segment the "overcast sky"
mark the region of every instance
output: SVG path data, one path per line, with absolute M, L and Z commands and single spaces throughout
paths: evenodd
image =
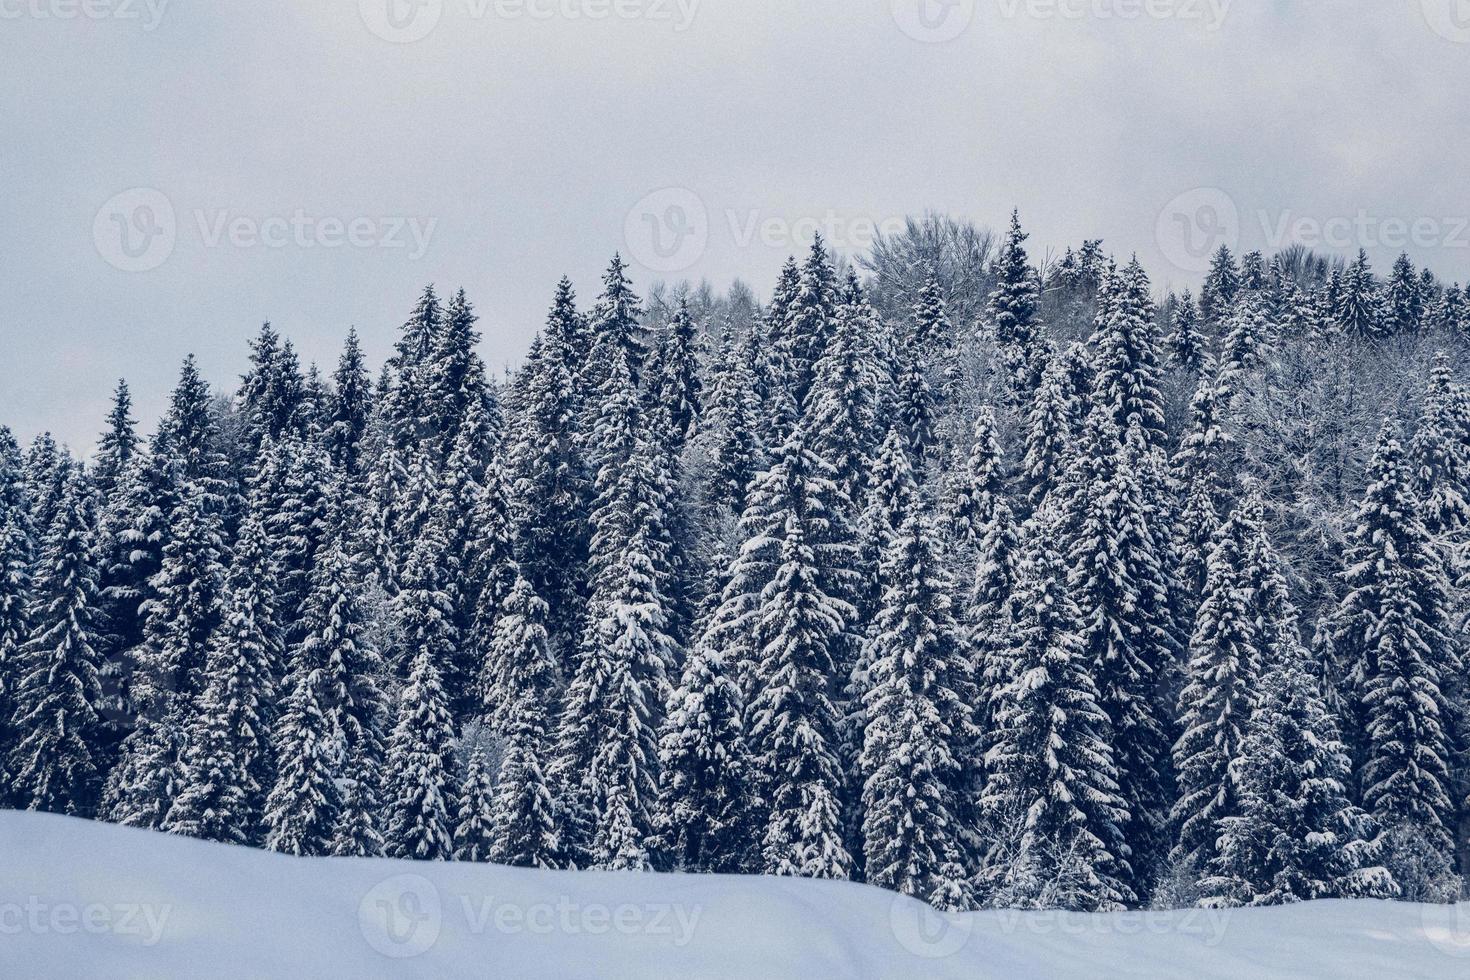
M 861 249 L 877 225 L 932 208 L 997 226 L 1018 206 L 1036 254 L 1098 236 L 1116 253 L 1138 252 L 1159 287 L 1197 283 L 1200 256 L 1218 241 L 1268 250 L 1298 238 L 1351 252 L 1363 243 L 1381 269 L 1403 248 L 1448 280 L 1470 274 L 1470 3 L 1459 0 L 602 0 L 0 0 L 0 242 L 0 418 L 25 439 L 44 428 L 89 452 L 116 378 L 127 377 L 150 432 L 184 355 L 194 351 L 211 381 L 232 385 L 245 364 L 245 339 L 267 318 L 329 370 L 349 325 L 356 325 L 376 364 L 425 282 L 466 289 L 481 314 L 486 358 L 497 367 L 520 357 L 564 272 L 588 301 L 613 250 L 629 256 L 640 288 L 656 278 L 746 279 L 764 297 L 785 254 L 802 249 L 815 227 L 842 249 Z

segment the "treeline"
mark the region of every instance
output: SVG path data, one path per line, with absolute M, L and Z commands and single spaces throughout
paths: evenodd
M 1157 297 L 1137 260 L 1118 265 L 1093 241 L 1038 269 L 1016 219 L 1001 240 L 931 217 L 847 267 L 816 241 L 803 262 L 788 261 L 765 306 L 746 289 L 657 289 L 645 304 L 616 257 L 585 311 L 565 278 L 521 367 L 503 381 L 487 372 L 472 304 L 425 289 L 376 379 L 353 335 L 327 378 L 267 324 L 250 344 L 250 368 L 235 391 L 213 392 L 187 359 L 165 416 L 145 441 L 122 383 L 94 456 L 83 463 L 44 434 L 24 449 L 0 429 L 0 786 L 6 803 L 287 852 L 489 861 L 536 867 L 749 872 L 865 880 L 954 910 L 989 905 L 1083 909 L 1367 896 L 1446 901 L 1459 893 L 1470 806 L 1470 702 L 1464 665 L 1470 390 L 1457 379 L 1470 339 L 1470 302 L 1402 258 L 1388 277 L 1306 253 L 1219 255 L 1199 295 Z

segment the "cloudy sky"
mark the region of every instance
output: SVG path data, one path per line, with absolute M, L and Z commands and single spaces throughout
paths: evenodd
M 444 0 L 0 0 L 0 239 L 4 244 L 0 297 L 0 418 L 25 439 L 45 428 L 89 451 L 116 378 L 127 377 L 150 430 L 184 355 L 192 351 L 215 383 L 232 384 L 245 365 L 245 338 L 268 318 L 327 368 L 352 324 L 377 362 L 425 282 L 466 289 L 481 313 L 487 360 L 513 363 L 541 322 L 557 277 L 568 273 L 588 300 L 612 251 L 623 250 L 642 286 L 657 278 L 746 279 L 764 296 L 784 255 L 802 248 L 814 229 L 849 252 L 899 216 L 935 208 L 996 226 L 1017 206 L 1038 253 L 1092 237 L 1142 257 L 1160 287 L 1196 283 L 1201 255 L 1219 241 L 1268 250 L 1297 239 L 1344 252 L 1365 246 L 1381 268 L 1403 249 L 1447 279 L 1470 277 L 1470 3 L 1465 0 Z

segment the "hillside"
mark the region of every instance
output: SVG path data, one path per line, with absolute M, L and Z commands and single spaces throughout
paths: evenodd
M 0 956 L 6 976 L 437 976 L 469 974 L 516 977 L 997 977 L 1463 977 L 1470 973 L 1470 905 L 1454 908 L 1362 901 L 1226 912 L 1130 913 L 1099 916 L 990 912 L 940 919 L 918 904 L 863 885 L 773 878 L 544 872 L 490 866 L 373 860 L 297 859 L 50 815 L 0 812 Z

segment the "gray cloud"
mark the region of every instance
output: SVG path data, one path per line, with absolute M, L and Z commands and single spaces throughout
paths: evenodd
M 1454 18 L 1457 0 L 1301 3 L 1194 0 L 872 0 L 800 4 L 774 0 L 394 0 L 316 3 L 91 0 L 0 0 L 0 168 L 7 283 L 0 291 L 0 418 L 27 438 L 44 427 L 89 448 L 116 376 L 132 381 L 142 419 L 156 419 L 183 354 L 194 351 L 211 380 L 229 384 L 244 367 L 245 336 L 268 318 L 327 368 L 351 323 L 379 359 L 424 282 L 466 288 L 481 312 L 489 361 L 514 361 L 540 324 L 556 278 L 567 272 L 588 300 L 613 249 L 630 254 L 638 278 L 741 278 L 766 291 L 782 259 L 816 229 L 851 250 L 887 220 L 933 207 L 996 225 L 1017 205 L 1038 253 L 1097 236 L 1119 253 L 1138 252 L 1160 286 L 1191 284 L 1198 276 L 1161 235 L 1172 199 L 1198 188 L 1220 189 L 1236 217 L 1232 241 L 1269 249 L 1281 235 L 1336 229 L 1324 245 L 1366 246 L 1381 269 L 1403 248 L 1447 279 L 1467 276 L 1470 234 L 1454 235 L 1456 217 L 1470 210 L 1465 84 L 1470 28 Z M 1198 220 L 1198 193 L 1182 218 Z

